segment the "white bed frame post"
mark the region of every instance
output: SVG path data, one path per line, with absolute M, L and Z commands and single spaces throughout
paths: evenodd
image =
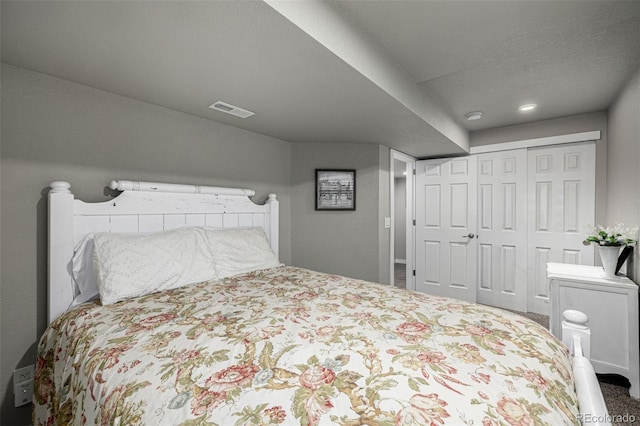
M 269 235 L 268 235 L 270 244 L 275 253 L 279 255 L 279 225 L 278 220 L 273 220 L 270 218 L 279 218 L 279 202 L 276 197 L 276 194 L 270 193 L 265 203 L 268 204 L 270 221 L 269 222 L 268 231 Z
M 574 310 L 567 310 L 563 312 L 562 333 L 562 340 L 573 355 L 572 367 L 576 393 L 578 398 L 580 411 L 580 420 L 582 425 L 611 425 L 611 420 L 595 372 L 589 360 L 590 352 L 590 340 L 591 334 L 588 325 L 588 316 L 582 312 Z
M 588 320 L 588 316 L 581 311 L 573 310 L 566 310 L 563 312 L 562 331 L 562 338 L 563 342 L 570 350 L 575 355 L 578 351 L 580 356 L 585 356 L 588 360 L 590 357 L 590 347 L 591 333 L 589 327 L 587 326 Z M 577 339 L 579 339 L 579 346 Z
M 49 305 L 48 316 L 49 323 L 67 309 L 73 297 L 72 292 L 72 279 L 67 269 L 74 247 L 74 195 L 70 192 L 70 183 L 62 181 L 55 181 L 50 184 L 50 191 L 48 195 L 49 212 L 48 229 L 48 301 Z M 51 277 L 64 277 L 66 283 L 52 283 Z

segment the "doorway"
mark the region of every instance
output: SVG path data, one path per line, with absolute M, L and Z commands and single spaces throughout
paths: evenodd
M 414 245 L 413 240 L 414 231 L 413 222 L 413 179 L 415 164 L 415 158 L 391 149 L 390 154 L 390 275 L 390 284 L 400 288 L 414 289 L 413 270 L 414 270 L 413 249 Z

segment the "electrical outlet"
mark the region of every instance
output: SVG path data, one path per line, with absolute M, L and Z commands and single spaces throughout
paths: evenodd
M 22 383 L 14 384 L 14 406 L 17 407 L 25 405 L 31 403 L 33 399 L 33 380 L 29 380 Z
M 33 399 L 34 375 L 35 371 L 34 365 L 31 365 L 14 370 L 13 374 L 14 392 L 14 406 L 17 407 L 31 403 Z
M 30 365 L 25 367 L 14 370 L 14 374 L 13 379 L 14 384 L 21 383 L 27 381 L 33 381 L 34 377 L 34 365 Z

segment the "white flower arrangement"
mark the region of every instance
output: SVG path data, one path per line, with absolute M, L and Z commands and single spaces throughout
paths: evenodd
M 634 227 L 630 228 L 621 223 L 612 227 L 604 227 L 600 225 L 587 227 L 588 235 L 583 244 L 588 245 L 591 243 L 595 243 L 601 246 L 623 246 L 634 245 L 636 241 L 635 237 L 638 231 L 638 227 Z

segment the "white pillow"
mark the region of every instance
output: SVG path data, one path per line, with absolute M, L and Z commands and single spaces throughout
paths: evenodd
M 262 269 L 266 269 L 282 265 L 269 245 L 263 228 L 258 227 L 250 228 L 231 228 L 215 230 L 205 229 L 211 248 L 215 268 L 219 278 L 223 278 Z
M 93 251 L 94 245 L 93 238 L 94 234 L 92 233 L 84 237 L 74 249 L 74 254 L 72 258 L 72 272 L 74 287 L 74 299 L 70 307 L 86 302 L 98 296 L 99 291 L 93 268 Z
M 184 227 L 171 230 L 147 234 L 95 233 L 94 238 L 94 266 L 102 304 L 107 305 L 129 298 L 184 286 L 189 284 L 217 279 L 206 235 L 202 228 Z

